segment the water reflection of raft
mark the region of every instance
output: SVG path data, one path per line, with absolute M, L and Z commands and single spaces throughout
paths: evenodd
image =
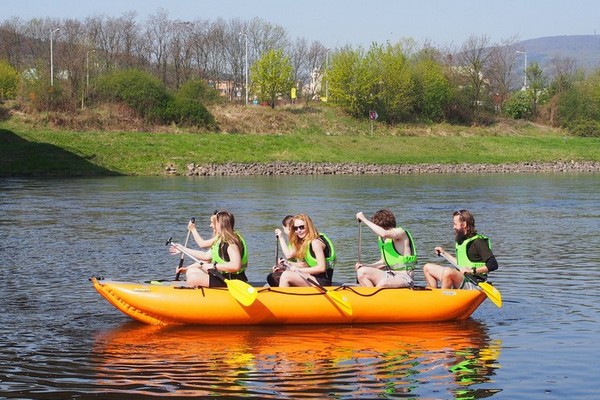
M 328 287 L 345 297 L 352 307 L 352 315 L 343 312 L 331 298 L 315 287 L 276 288 L 257 287 L 258 295 L 255 301 L 249 306 L 242 305 L 233 298 L 226 288 L 203 288 L 193 289 L 181 286 L 179 282 L 158 284 L 108 281 L 92 278 L 93 285 L 99 293 L 118 309 L 135 320 L 154 325 L 186 324 L 209 325 L 264 325 L 287 324 L 337 324 L 435 322 L 462 320 L 467 319 L 486 298 L 483 292 L 476 290 L 418 289 L 383 289 L 348 286 Z

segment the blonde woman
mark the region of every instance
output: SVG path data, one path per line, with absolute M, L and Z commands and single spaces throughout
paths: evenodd
M 173 244 L 170 249 L 171 254 L 180 254 L 182 248 L 201 261 L 181 268 L 177 272 L 185 272 L 187 285 L 191 287 L 226 287 L 224 280 L 209 273 L 208 269 L 213 269 L 224 278 L 241 280 L 247 282 L 248 280 L 245 273 L 248 257 L 246 244 L 242 236 L 234 230 L 235 222 L 234 215 L 227 211 L 217 211 L 214 215 L 215 238 L 209 250 L 205 251 L 186 248 L 180 244 Z
M 289 263 L 290 267 L 283 272 L 280 279 L 279 286 L 283 287 L 296 286 L 310 286 L 306 279 L 312 277 L 319 283 L 324 286 L 330 286 L 332 282 L 333 270 L 336 257 L 333 245 L 330 239 L 324 234 L 318 232 L 309 216 L 305 214 L 295 215 L 290 225 L 290 234 L 289 239 L 290 249 L 289 258 L 297 260 Z

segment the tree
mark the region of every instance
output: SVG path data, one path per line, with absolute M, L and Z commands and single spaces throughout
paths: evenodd
M 488 66 L 491 55 L 491 50 L 488 36 L 477 36 L 471 35 L 462 46 L 461 50 L 458 54 L 458 75 L 465 78 L 466 83 L 465 88 L 468 98 L 476 119 L 479 114 L 479 109 L 484 105 L 485 101 L 484 95 L 486 94 L 485 90 Z
M 262 101 L 268 101 L 272 108 L 275 108 L 277 98 L 281 95 L 289 93 L 294 84 L 293 79 L 293 70 L 292 65 L 288 57 L 284 55 L 283 50 L 269 50 L 256 62 L 252 66 L 250 70 L 253 92 L 257 94 Z
M 3 61 L 0 61 L 0 100 L 12 99 L 16 97 L 19 80 L 19 76 L 17 71 L 9 64 Z
M 532 105 L 532 109 L 534 116 L 536 112 L 538 104 L 543 102 L 545 100 L 542 96 L 546 90 L 546 79 L 544 74 L 538 63 L 534 61 L 528 67 L 526 71 L 527 78 L 528 84 L 527 90 L 530 94 L 533 103 Z
M 501 113 L 504 102 L 509 98 L 511 92 L 515 89 L 515 75 L 514 70 L 518 54 L 516 51 L 516 38 L 502 40 L 500 44 L 492 47 L 489 62 L 489 67 L 487 71 L 489 79 L 491 92 L 495 99 L 494 104 Z
M 416 109 L 418 116 L 424 120 L 438 122 L 444 119 L 446 110 L 451 98 L 451 86 L 444 72 L 443 66 L 434 58 L 438 55 L 435 50 L 428 48 L 420 52 L 416 55 L 413 67 L 417 90 Z

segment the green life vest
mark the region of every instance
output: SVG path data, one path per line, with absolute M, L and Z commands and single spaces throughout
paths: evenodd
M 236 233 L 242 244 L 242 248 L 241 263 L 242 265 L 239 271 L 238 271 L 233 274 L 238 274 L 244 272 L 247 267 L 248 259 L 248 254 L 247 247 L 246 243 L 244 239 L 240 234 L 236 232 Z M 222 257 L 220 249 L 221 249 L 221 240 L 214 242 L 211 248 L 211 258 L 213 262 L 222 263 L 227 261 Z
M 467 268 L 480 267 L 485 266 L 485 262 L 474 262 L 469 259 L 467 253 L 467 245 L 476 239 L 484 239 L 487 243 L 490 250 L 491 250 L 491 241 L 488 237 L 478 234 L 477 234 L 467 239 L 460 244 L 456 243 L 455 247 L 456 253 L 457 263 L 459 267 Z
M 388 238 L 384 240 L 380 237 L 378 237 L 378 243 L 381 254 L 387 266 L 394 270 L 413 270 L 417 261 L 416 249 L 413 238 L 409 231 L 404 230 L 406 233 L 409 240 L 413 255 L 402 255 L 395 249 L 393 239 Z
M 325 254 L 328 247 L 329 249 L 329 256 L 326 256 L 326 267 L 332 269 L 333 269 L 336 261 L 336 257 L 335 250 L 333 244 L 326 234 L 320 234 L 319 237 L 326 245 Z M 312 249 L 312 245 L 313 244 L 309 245 L 305 255 L 304 260 L 309 267 L 316 267 L 318 264 L 317 260 Z

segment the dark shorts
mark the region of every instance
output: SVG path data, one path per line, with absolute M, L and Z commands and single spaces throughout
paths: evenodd
M 223 279 L 221 279 L 217 276 L 212 275 L 214 274 L 209 274 L 209 287 L 225 287 L 227 286 Z M 217 273 L 225 279 L 234 280 L 241 280 L 247 282 L 248 280 L 244 272 L 236 274 L 226 273 L 225 274 Z
M 325 273 L 322 273 L 317 275 L 313 275 L 317 282 L 323 286 L 331 286 L 332 282 L 333 270 L 334 269 L 328 268 Z M 279 272 L 273 272 L 267 275 L 267 280 L 268 284 L 272 287 L 278 287 L 280 279 L 282 272 L 278 271 Z

